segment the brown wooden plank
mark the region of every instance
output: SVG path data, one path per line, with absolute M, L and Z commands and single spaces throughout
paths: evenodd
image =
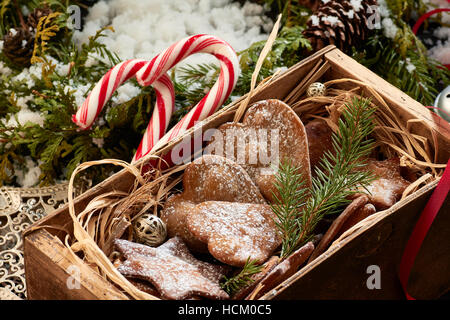
M 73 257 L 68 250 L 57 237 L 53 236 L 44 229 L 39 229 L 29 234 L 24 240 L 26 281 L 27 285 L 27 295 L 28 299 L 52 300 L 61 299 L 74 299 L 78 300 L 93 299 L 106 299 L 110 300 L 127 299 L 118 289 L 101 277 L 89 267 L 80 263 L 80 261 Z M 80 268 L 80 284 L 79 288 L 69 289 L 67 282 L 72 283 L 69 278 L 72 274 L 67 271 L 74 266 Z

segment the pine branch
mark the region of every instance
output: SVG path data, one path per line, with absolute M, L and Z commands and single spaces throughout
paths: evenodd
M 366 187 L 372 179 L 371 173 L 360 170 L 363 166 L 363 159 L 370 154 L 373 142 L 367 138 L 373 131 L 372 115 L 376 110 L 370 107 L 370 100 L 355 98 L 351 104 L 347 104 L 339 122 L 339 130 L 337 134 L 333 134 L 333 152 L 327 152 L 316 170 L 316 176 L 312 179 L 312 189 L 300 191 L 302 178 L 294 167 L 288 162 L 281 166 L 277 176 L 276 188 L 280 194 L 279 198 L 275 195 L 275 203 L 271 205 L 274 212 L 280 220 L 277 225 L 283 238 L 281 258 L 285 258 L 311 239 L 316 225 L 324 216 L 339 212 L 344 204 L 348 203 L 347 197 L 356 192 L 361 187 Z
M 224 282 L 221 285 L 222 289 L 226 292 L 231 296 L 232 296 L 242 288 L 250 284 L 254 281 L 251 276 L 262 271 L 263 265 L 257 265 L 256 261 L 253 260 L 251 261 L 249 256 L 242 270 L 237 274 L 231 278 L 223 277 Z
M 304 186 L 305 182 L 300 172 L 292 164 L 291 160 L 286 160 L 280 164 L 278 173 L 276 176 L 276 188 L 278 195 L 274 192 L 274 203 L 271 204 L 271 207 L 276 216 L 275 223 L 281 234 L 282 240 L 281 258 L 285 257 L 291 253 L 296 245 L 296 240 L 299 236 L 301 231 L 295 222 L 298 218 L 302 208 L 306 201 L 308 194 L 307 190 Z
M 406 47 L 406 40 L 397 43 L 380 35 L 376 35 L 368 40 L 363 51 L 359 53 L 354 53 L 354 58 L 362 64 L 371 69 L 392 84 L 416 100 L 425 105 L 433 105 L 434 101 L 440 90 L 438 89 L 440 85 L 445 86 L 445 84 L 450 82 L 450 71 L 443 66 L 438 62 L 431 59 L 425 54 L 425 49 L 421 47 L 424 45 L 416 38 L 407 43 L 414 43 L 413 47 Z

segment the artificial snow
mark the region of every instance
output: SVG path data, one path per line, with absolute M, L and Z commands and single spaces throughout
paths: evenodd
M 378 24 L 374 27 L 378 28 L 382 28 L 384 35 L 389 38 L 393 39 L 397 36 L 398 28 L 394 22 L 390 17 L 391 14 L 387 4 L 384 0 L 378 0 L 378 8 L 381 19 L 381 24 L 382 25 Z
M 437 42 L 436 46 L 432 47 L 428 52 L 429 57 L 438 61 L 446 65 L 450 65 L 450 39 L 444 42 L 440 40 Z
M 143 0 L 132 2 L 125 0 L 102 0 L 91 7 L 82 31 L 75 32 L 74 40 L 80 45 L 104 26 L 111 25 L 116 32 L 106 31 L 108 36 L 100 39 L 112 51 L 118 54 L 121 59 L 141 58 L 150 60 L 175 42 L 192 35 L 199 34 L 209 34 L 214 35 L 226 41 L 237 51 L 246 49 L 254 42 L 266 39 L 273 25 L 272 21 L 264 15 L 264 6 L 248 2 L 242 6 L 230 0 Z M 214 57 L 206 54 L 195 54 L 179 64 L 195 64 L 216 61 Z
M 312 26 L 319 26 L 320 20 L 318 16 L 316 15 L 311 15 L 310 19 L 311 19 Z
M 415 69 L 416 71 L 416 67 L 413 63 L 412 65 L 410 58 L 406 58 L 406 68 L 409 73 L 412 73 Z
M 0 63 L 0 77 L 1 75 L 8 76 L 12 73 L 12 70 L 5 65 L 1 60 Z
M 41 174 L 41 170 L 38 164 L 31 159 L 31 157 L 27 156 L 24 164 L 20 164 L 16 161 L 14 161 L 14 169 L 16 178 L 16 182 L 22 187 L 26 188 L 36 186 L 39 182 L 39 178 Z
M 72 95 L 75 99 L 75 103 L 77 106 L 81 106 L 85 100 L 89 90 L 92 86 L 89 84 L 84 85 L 78 84 L 76 87 L 71 78 L 70 82 L 69 80 L 69 85 L 64 86 L 64 93 L 67 94 L 72 91 Z
M 362 1 L 363 0 L 351 0 L 350 3 L 352 6 L 355 12 L 359 12 L 362 8 L 363 10 Z
M 121 104 L 130 100 L 134 97 L 135 97 L 141 92 L 141 88 L 136 86 L 132 83 L 131 82 L 127 82 L 117 88 L 117 96 L 115 96 L 111 99 L 113 103 L 120 104 Z
M 36 112 L 32 111 L 27 108 L 23 108 L 15 114 L 15 117 L 11 117 L 7 122 L 5 118 L 1 120 L 5 125 L 7 127 L 17 127 L 20 125 L 19 124 L 23 126 L 24 125 L 28 122 L 39 125 L 39 126 L 43 126 L 45 119 L 42 115 L 41 113 Z
M 439 39 L 436 43 L 434 47 L 430 48 L 428 52 L 429 57 L 447 65 L 450 64 L 450 27 L 441 27 L 436 29 L 433 33 L 435 37 Z M 449 3 L 445 0 L 430 0 L 428 4 L 430 10 L 436 8 L 449 8 Z M 444 26 L 450 24 L 450 13 L 442 13 L 441 21 Z
M 104 139 L 102 138 L 92 138 L 93 145 L 94 144 L 98 146 L 96 147 L 103 148 L 104 144 Z
M 321 20 L 325 22 L 331 23 L 330 24 L 332 27 L 336 25 L 339 21 L 340 22 L 339 18 L 335 16 L 323 16 Z

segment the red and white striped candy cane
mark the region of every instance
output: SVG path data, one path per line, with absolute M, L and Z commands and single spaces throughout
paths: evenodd
M 73 121 L 82 128 L 86 129 L 90 127 L 106 103 L 110 99 L 114 92 L 122 83 L 135 76 L 139 83 L 144 86 L 153 85 L 157 95 L 157 101 L 151 121 L 134 157 L 133 162 L 138 160 L 162 144 L 171 140 L 194 125 L 195 121 L 201 121 L 213 113 L 228 98 L 236 84 L 239 73 L 239 62 L 236 54 L 229 44 L 211 35 L 196 35 L 184 39 L 174 44 L 150 61 L 132 59 L 124 62 L 114 67 L 100 80 L 81 107 L 73 117 Z M 218 80 L 204 98 L 168 133 L 164 135 L 174 108 L 174 91 L 172 83 L 166 72 L 179 62 L 194 53 L 210 53 L 220 60 L 221 70 Z
M 174 44 L 149 62 L 137 72 L 136 77 L 139 83 L 145 86 L 153 83 L 161 74 L 166 72 L 179 62 L 189 56 L 196 53 L 209 53 L 213 55 L 220 61 L 221 69 L 218 80 L 202 100 L 176 125 L 165 135 L 163 136 L 153 148 L 155 149 L 167 142 L 178 136 L 188 129 L 192 127 L 196 121 L 200 121 L 206 118 L 215 112 L 218 107 L 224 103 L 231 93 L 237 81 L 239 74 L 239 62 L 236 53 L 228 43 L 214 36 L 201 34 L 185 38 Z M 134 160 L 138 159 L 145 154 L 138 149 L 137 153 Z
M 132 59 L 123 62 L 117 65 L 107 72 L 96 85 L 77 112 L 72 118 L 73 122 L 83 129 L 89 129 L 103 108 L 106 103 L 111 97 L 117 88 L 123 83 L 136 75 L 137 71 L 149 61 L 136 59 Z M 174 103 L 175 97 L 173 84 L 170 78 L 167 74 L 163 74 L 153 84 L 156 94 L 156 103 L 153 114 L 143 138 L 138 149 L 146 153 L 151 150 L 156 142 L 164 135 L 170 120 L 170 118 L 174 110 Z

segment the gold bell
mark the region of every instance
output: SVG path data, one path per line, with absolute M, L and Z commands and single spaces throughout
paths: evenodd
M 152 246 L 157 246 L 163 243 L 167 236 L 167 229 L 165 224 L 160 218 L 153 214 L 145 213 L 135 220 L 133 224 L 133 228 L 135 237 L 137 242 L 147 245 Z
M 325 96 L 326 94 L 326 89 L 325 85 L 319 82 L 315 82 L 310 85 L 307 90 L 307 95 L 308 97 L 319 96 Z

